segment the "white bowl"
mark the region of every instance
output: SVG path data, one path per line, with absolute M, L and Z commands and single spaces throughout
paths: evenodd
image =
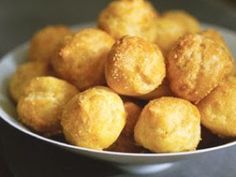
M 227 148 L 228 147 L 236 145 L 236 142 L 230 142 L 219 146 L 187 152 L 171 153 L 126 153 L 103 151 L 95 150 L 81 147 L 77 147 L 69 144 L 51 139 L 41 136 L 33 132 L 28 129 L 17 120 L 16 106 L 9 97 L 8 90 L 8 83 L 10 76 L 14 73 L 16 69 L 19 64 L 25 61 L 27 54 L 28 44 L 23 44 L 7 54 L 2 59 L 0 63 L 0 115 L 1 119 L 2 119 L 13 127 L 33 137 L 49 143 L 79 155 L 83 155 L 97 159 L 107 161 L 112 163 L 116 166 L 125 170 L 129 171 L 133 173 L 147 173 L 159 171 L 164 170 L 170 167 L 177 161 L 188 158 L 193 158 L 208 152 Z M 217 29 L 221 32 L 228 44 L 230 46 L 234 56 L 236 56 L 236 32 L 231 31 L 226 29 L 210 25 L 203 25 L 203 27 L 212 27 Z M 79 25 L 74 28 L 78 29 L 87 26 L 92 26 L 90 25 Z

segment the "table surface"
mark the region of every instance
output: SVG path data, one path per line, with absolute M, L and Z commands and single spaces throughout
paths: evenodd
M 4 122 L 0 120 L 0 177 L 52 177 L 101 176 L 131 176 L 118 170 L 109 164 L 73 154 L 25 135 L 9 126 Z M 30 38 L 35 31 L 48 24 L 61 24 L 72 25 L 81 23 L 94 21 L 99 12 L 110 0 L 96 1 L 89 0 L 83 1 L 76 1 L 60 0 L 56 1 L 40 0 L 24 0 L 18 1 L 0 0 L 0 38 L 1 42 L 0 49 L 0 56 L 2 56 L 8 51 Z M 232 147 L 224 150 L 209 153 L 205 155 L 191 160 L 187 160 L 179 163 L 173 168 L 160 174 L 163 177 L 194 177 L 236 177 L 236 171 L 235 165 L 236 159 L 236 147 Z M 192 0 L 167 0 L 163 1 L 159 0 L 152 0 L 156 7 L 161 11 L 169 9 L 184 9 L 189 11 L 202 21 L 226 27 L 236 31 L 236 9 L 235 0 L 228 0 L 223 2 L 214 0 L 200 0 L 196 1 Z M 157 176 L 157 174 L 144 176 Z

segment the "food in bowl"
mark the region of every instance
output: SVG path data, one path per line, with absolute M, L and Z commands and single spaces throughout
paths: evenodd
M 26 65 L 30 62 L 40 62 L 44 69 L 37 71 L 38 64 L 34 64 L 28 69 L 18 69 L 10 81 L 10 94 L 16 101 L 19 120 L 33 131 L 45 136 L 50 136 L 62 134 L 67 142 L 76 146 L 105 151 L 113 151 L 139 153 L 146 152 L 153 153 L 193 151 L 198 148 L 201 138 L 201 129 L 200 122 L 208 129 L 221 137 L 234 136 L 233 131 L 227 131 L 236 125 L 233 119 L 236 107 L 233 101 L 233 86 L 225 79 L 234 73 L 231 53 L 220 34 L 214 30 L 201 30 L 198 21 L 189 14 L 181 11 L 172 11 L 160 14 L 146 0 L 115 0 L 103 11 L 98 20 L 98 27 L 88 28 L 73 32 L 67 27 L 63 27 L 62 34 L 56 25 L 52 30 L 46 27 L 31 40 L 28 59 Z M 223 95 L 232 91 L 232 97 L 224 96 L 225 100 L 221 102 Z M 211 117 L 219 116 L 219 120 L 211 121 Z M 39 43 L 39 47 L 33 51 L 35 43 Z M 55 37 L 47 37 L 49 33 L 54 33 L 50 35 Z M 175 26 L 172 31 L 170 26 Z M 210 116 L 207 115 L 211 109 Z M 221 127 L 220 131 L 217 127 Z
M 31 80 L 27 86 L 25 87 L 24 92 L 21 96 L 19 101 L 17 105 L 17 111 L 19 116 L 19 120 L 23 122 L 23 123 L 37 132 L 48 136 L 51 135 L 55 135 L 61 132 L 60 118 L 61 110 L 65 103 L 67 103 L 69 99 L 79 92 L 78 91 L 77 88 L 71 84 L 63 80 L 53 77 L 46 76 L 48 77 L 37 77 Z

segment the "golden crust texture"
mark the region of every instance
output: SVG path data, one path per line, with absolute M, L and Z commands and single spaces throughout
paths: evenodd
M 107 8 L 104 9 L 101 13 L 98 19 L 98 27 L 101 29 L 105 30 L 107 32 L 116 39 L 118 39 L 124 36 L 125 35 L 137 36 L 142 37 L 148 40 L 153 41 L 154 39 L 152 35 L 149 31 L 152 27 L 154 22 L 158 16 L 156 11 L 152 5 L 148 2 L 144 0 L 115 0 L 110 3 Z
M 209 94 L 219 83 L 223 79 L 232 72 L 233 67 L 233 63 L 231 58 L 221 45 L 214 41 L 201 35 L 197 34 L 189 34 L 184 36 L 179 40 L 175 46 L 169 53 L 167 59 L 167 75 L 170 82 L 170 86 L 172 90 L 176 95 L 180 97 L 196 103 Z
M 161 84 L 163 79 L 165 76 L 165 65 L 163 56 L 161 52 L 157 46 L 138 37 L 125 36 L 119 40 L 113 45 L 112 49 L 109 54 L 105 69 L 107 84 L 115 91 L 120 94 L 132 96 L 136 96 L 145 94 L 151 92 Z
M 200 33 L 200 34 L 213 40 L 218 43 L 218 44 L 222 46 L 222 47 L 228 54 L 232 59 L 234 62 L 234 70 L 232 72 L 232 76 L 235 72 L 236 74 L 235 70 L 236 71 L 235 69 L 236 67 L 235 63 L 234 58 L 229 48 L 222 35 L 216 30 L 210 28 L 210 29 L 205 30 Z
M 52 61 L 53 67 L 58 76 L 72 83 L 77 86 L 80 90 L 84 90 L 90 87 L 98 85 L 103 85 L 105 82 L 104 71 L 104 67 L 107 57 L 107 55 L 111 48 L 114 43 L 114 39 L 106 33 L 98 29 L 88 28 L 89 29 L 84 29 L 75 34 L 70 36 L 66 36 L 64 40 L 58 49 L 56 55 Z
M 38 77 L 31 80 L 29 84 L 25 87 L 23 96 L 21 98 L 17 106 L 17 109 L 20 121 L 21 121 L 26 125 L 35 131 L 42 134 L 47 135 L 52 135 L 57 134 L 61 132 L 60 120 L 59 120 L 62 108 L 74 95 L 78 93 L 77 88 L 70 84 L 65 81 L 52 77 Z
M 172 96 L 173 94 L 169 86 L 169 82 L 168 82 L 167 78 L 165 78 L 160 86 L 158 87 L 153 91 L 144 95 L 138 97 L 139 99 L 146 100 L 151 100 L 165 96 Z
M 142 111 L 141 107 L 136 104 L 132 102 L 125 102 L 124 104 L 127 115 L 126 125 L 125 126 L 116 142 L 108 149 L 112 151 L 123 152 L 140 152 L 143 150 L 138 146 L 137 146 L 134 140 L 134 128 L 141 112 Z
M 14 101 L 17 102 L 18 102 L 20 98 L 23 94 L 23 91 L 26 86 L 31 80 L 32 79 L 36 77 L 41 76 L 49 75 L 50 73 L 47 64 L 40 62 L 29 62 L 19 66 L 16 71 L 12 76 L 10 80 L 9 87 L 10 94 Z
M 216 88 L 206 97 L 197 105 L 200 111 L 202 124 L 212 132 L 220 136 L 225 137 L 236 137 L 236 128 L 235 130 L 236 122 L 236 99 L 235 101 L 236 95 L 236 76 L 227 78 L 227 80 L 223 82 Z
M 111 145 L 116 141 L 125 125 L 126 121 L 126 114 L 124 106 L 122 101 L 120 97 L 115 93 L 109 89 L 105 87 L 94 87 L 83 92 L 77 95 L 72 99 L 69 102 L 64 108 L 61 118 L 61 122 L 66 140 L 71 143 L 78 146 L 101 150 L 107 148 Z
M 200 114 L 197 108 L 189 102 L 185 100 L 177 98 L 171 97 L 162 97 L 162 98 L 154 100 L 145 106 L 137 123 L 134 130 L 135 140 L 141 145 L 150 150 L 154 152 L 176 152 L 194 150 L 197 146 L 200 140 Z
M 54 26 L 48 26 L 42 29 L 35 34 L 32 39 L 30 44 L 29 53 L 29 59 L 33 61 L 39 61 L 47 63 L 50 63 L 50 61 L 57 47 L 57 46 L 63 38 L 63 37 L 72 33 L 68 27 L 60 25 L 56 25 Z
M 184 26 L 181 25 L 177 22 L 171 19 L 165 18 L 158 18 L 155 23 L 155 43 L 159 46 L 165 56 L 179 38 L 185 34 L 185 31 Z
M 174 21 L 178 23 L 185 29 L 185 33 L 196 33 L 200 31 L 200 24 L 197 19 L 188 13 L 184 11 L 180 10 L 171 10 L 173 11 L 168 11 L 163 14 L 163 18 L 164 17 Z

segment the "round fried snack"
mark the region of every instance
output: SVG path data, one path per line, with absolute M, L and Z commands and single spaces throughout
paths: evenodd
M 192 104 L 186 100 L 181 99 L 172 97 L 162 97 L 162 98 L 154 100 L 147 104 L 143 110 L 135 127 L 134 131 L 135 139 L 139 144 L 153 152 L 179 152 L 184 151 L 195 150 L 201 138 L 200 137 L 201 128 L 200 125 L 200 114 L 197 108 Z
M 109 89 L 105 87 L 94 87 L 83 92 L 77 95 L 69 101 L 69 103 L 64 107 L 63 112 L 61 118 L 61 123 L 66 140 L 71 143 L 78 146 L 101 150 L 107 148 L 111 145 L 116 141 L 125 125 L 126 121 L 126 114 L 124 106 L 122 101 L 120 97 L 115 93 Z
M 234 76 L 235 77 L 230 77 L 225 81 L 223 82 L 209 94 L 209 95 L 199 102 L 198 107 L 200 111 L 201 115 L 201 121 L 203 125 L 207 128 L 213 133 L 218 135 L 222 137 L 236 137 L 236 128 L 235 130 L 236 122 L 236 100 L 235 102 L 236 94 L 236 77 Z
M 165 76 L 165 65 L 163 56 L 159 48 L 154 44 L 146 41 L 138 37 L 124 36 L 113 45 L 112 49 L 109 54 L 105 69 L 107 84 L 115 91 L 120 94 L 132 96 L 136 96 L 145 94 L 151 92 L 161 84 L 163 79 Z
M 155 42 L 161 49 L 164 55 L 166 55 L 171 48 L 178 39 L 185 34 L 185 31 L 184 26 L 181 25 L 177 22 L 171 19 L 165 18 L 159 18 L 156 20 L 155 33 L 155 37 L 156 35 Z
M 29 84 L 24 88 L 24 94 L 19 101 L 17 108 L 18 113 L 20 121 L 21 121 L 26 125 L 32 129 L 37 132 L 48 136 L 57 134 L 61 132 L 60 120 L 59 120 L 62 108 L 74 95 L 78 93 L 78 91 L 76 87 L 70 84 L 63 80 L 58 79 L 53 77 L 38 77 L 31 80 Z
M 167 18 L 174 21 L 178 23 L 184 28 L 186 33 L 195 33 L 200 31 L 200 25 L 197 19 L 188 13 L 184 11 L 180 10 L 171 10 L 173 11 L 168 11 L 163 14 L 163 17 Z
M 124 104 L 127 115 L 127 119 L 126 124 L 124 128 L 116 142 L 108 149 L 112 151 L 123 152 L 138 152 L 142 151 L 142 149 L 136 145 L 136 144 L 134 140 L 134 128 L 137 121 L 142 110 L 141 107 L 136 104 L 132 102 L 125 102 Z
M 47 64 L 40 62 L 29 62 L 19 66 L 16 71 L 13 75 L 10 80 L 9 88 L 10 94 L 14 101 L 17 102 L 19 101 L 20 97 L 21 96 L 23 95 L 23 91 L 25 87 L 31 80 L 32 79 L 39 76 L 45 76 L 50 74 Z
M 173 94 L 169 86 L 169 83 L 167 79 L 165 78 L 160 86 L 153 91 L 144 95 L 138 97 L 139 99 L 146 100 L 151 100 L 165 96 L 172 96 Z
M 167 75 L 170 82 L 170 86 L 172 90 L 176 95 L 180 97 L 196 103 L 209 94 L 219 83 L 223 79 L 232 72 L 233 67 L 233 63 L 231 58 L 222 46 L 216 42 L 204 36 L 197 34 L 189 34 L 184 36 L 179 40 L 175 46 L 169 53 L 167 59 Z
M 98 85 L 102 85 L 105 83 L 104 70 L 104 65 L 107 59 L 107 55 L 115 41 L 111 36 L 104 32 L 98 29 L 88 28 L 89 29 L 84 29 L 75 34 L 70 36 L 66 36 L 64 40 L 58 50 L 52 62 L 53 67 L 58 76 L 72 83 L 77 86 L 80 90 L 84 90 L 90 87 Z
M 153 41 L 154 41 L 154 36 L 150 33 L 149 32 L 153 26 L 153 22 L 155 21 L 158 16 L 156 11 L 152 5 L 148 2 L 144 0 L 115 0 L 110 3 L 101 13 L 98 19 L 98 27 L 103 30 L 107 32 L 116 39 L 119 39 L 125 35 L 137 36 L 142 37 L 148 40 Z
M 57 46 L 63 38 L 65 36 L 71 33 L 70 29 L 65 26 L 60 25 L 56 25 L 54 26 L 48 26 L 42 29 L 35 34 L 32 39 L 30 44 L 29 53 L 29 59 L 33 61 L 41 61 L 46 63 L 50 63 L 50 60 L 57 47 Z

